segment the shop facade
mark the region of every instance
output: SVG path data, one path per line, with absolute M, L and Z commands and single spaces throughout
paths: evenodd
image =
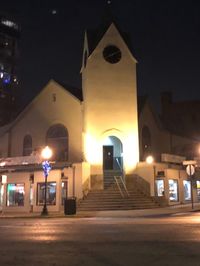
M 18 165 L 15 169 L 12 167 L 1 167 L 0 200 L 0 207 L 2 212 L 20 212 L 25 213 L 30 212 L 41 213 L 45 202 L 45 179 L 41 164 L 37 165 L 26 165 L 28 166 Z M 75 198 L 79 199 L 83 198 L 84 189 L 89 190 L 88 183 L 84 180 L 89 178 L 88 165 L 84 163 L 80 164 L 62 164 L 56 165 L 52 164 L 52 169 L 49 173 L 47 180 L 47 190 L 46 199 L 47 207 L 49 212 L 63 212 L 64 208 L 64 202 L 66 198 Z
M 145 162 L 142 162 L 138 164 L 137 170 L 137 174 L 143 177 L 147 182 L 151 184 L 150 189 L 150 195 L 156 198 L 159 202 L 163 202 L 166 205 L 186 204 L 192 202 L 196 203 L 200 202 L 200 179 L 195 174 L 190 177 L 187 173 L 185 168 L 181 163 L 177 164 L 171 163 L 155 163 L 152 165 L 150 165 Z

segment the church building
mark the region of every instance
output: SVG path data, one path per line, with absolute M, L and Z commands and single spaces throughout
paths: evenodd
M 180 151 L 179 147 L 187 144 L 196 145 L 197 141 L 181 136 L 176 135 L 165 129 L 146 97 L 138 97 L 137 92 L 136 67 L 137 62 L 132 53 L 131 47 L 126 34 L 122 32 L 114 22 L 94 32 L 85 31 L 81 72 L 82 78 L 82 90 L 72 88 L 51 80 L 13 122 L 0 128 L 0 144 L 1 206 L 2 211 L 41 212 L 44 204 L 45 186 L 42 164 L 41 151 L 47 144 L 52 150 L 53 154 L 50 160 L 52 169 L 48 172 L 46 198 L 49 211 L 63 211 L 65 198 L 76 197 L 78 206 L 84 206 L 92 192 L 97 192 L 98 206 L 92 205 L 91 210 L 106 209 L 126 209 L 156 207 L 171 204 L 187 203 L 191 201 L 191 183 L 181 163 L 186 159 L 186 155 L 178 153 L 172 155 L 172 151 Z M 194 201 L 198 202 L 200 185 L 199 181 L 195 179 L 194 192 Z M 113 195 L 113 204 L 110 208 L 105 201 L 108 194 Z M 150 165 L 145 159 L 148 155 L 155 156 Z M 82 210 L 90 209 L 89 205 L 85 205 Z M 115 200 L 118 196 L 118 205 L 114 204 Z

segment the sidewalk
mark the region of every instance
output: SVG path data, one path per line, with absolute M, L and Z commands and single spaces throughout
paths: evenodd
M 193 212 L 199 212 L 200 214 L 200 204 L 195 204 L 194 209 L 192 209 L 191 204 L 186 204 L 188 205 L 179 205 L 167 207 L 158 208 L 150 209 L 133 210 L 129 210 L 109 211 L 103 211 L 95 212 L 95 217 L 105 217 L 132 218 L 147 217 L 145 218 L 157 217 L 161 217 L 167 215 L 179 213 L 179 214 L 183 214 Z
M 167 207 L 150 209 L 132 210 L 119 210 L 111 211 L 113 210 L 107 211 L 77 211 L 76 215 L 65 215 L 63 212 L 51 213 L 50 212 L 48 216 L 43 216 L 42 217 L 40 213 L 19 213 L 6 212 L 0 213 L 0 219 L 3 218 L 93 218 L 97 217 L 108 218 L 135 218 L 144 217 L 148 218 L 155 217 L 161 217 L 167 215 L 179 213 L 179 214 L 183 214 L 193 212 L 199 212 L 200 214 L 200 203 L 196 203 L 194 204 L 194 208 L 193 210 L 191 204 L 177 205 Z

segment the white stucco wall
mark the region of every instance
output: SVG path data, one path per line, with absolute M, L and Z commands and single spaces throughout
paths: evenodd
M 134 168 L 139 156 L 138 145 L 138 128 L 137 105 L 136 71 L 136 62 L 119 33 L 113 24 L 112 24 L 107 31 L 93 52 L 88 59 L 86 68 L 82 71 L 84 103 L 84 126 L 85 156 L 87 160 L 92 164 L 92 169 L 99 169 L 99 167 L 93 167 L 94 166 L 102 165 L 102 145 L 104 137 L 111 136 L 117 136 L 121 141 L 123 146 L 124 160 L 124 164 L 127 172 L 132 171 Z M 103 57 L 103 49 L 109 45 L 115 45 L 121 50 L 122 56 L 121 60 L 115 64 L 108 63 Z M 92 170 L 92 173 L 96 174 L 95 170 Z
M 78 162 L 82 160 L 82 123 L 81 102 L 54 81 L 50 81 L 47 85 L 41 92 L 25 110 L 20 115 L 16 120 L 10 131 L 11 133 L 11 156 L 21 156 L 23 151 L 23 140 L 25 135 L 29 133 L 32 137 L 33 144 L 33 149 L 37 149 L 41 147 L 45 146 L 45 142 L 46 134 L 50 126 L 57 124 L 62 124 L 67 128 L 69 136 L 69 161 Z M 56 101 L 52 101 L 54 96 L 56 96 Z

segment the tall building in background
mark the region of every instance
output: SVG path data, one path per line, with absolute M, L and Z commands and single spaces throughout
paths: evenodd
M 15 109 L 15 93 L 19 83 L 17 75 L 17 66 L 18 52 L 18 48 L 20 33 L 20 28 L 17 22 L 10 15 L 4 14 L 0 14 L 0 126 L 1 126 L 10 122 L 14 115 Z

